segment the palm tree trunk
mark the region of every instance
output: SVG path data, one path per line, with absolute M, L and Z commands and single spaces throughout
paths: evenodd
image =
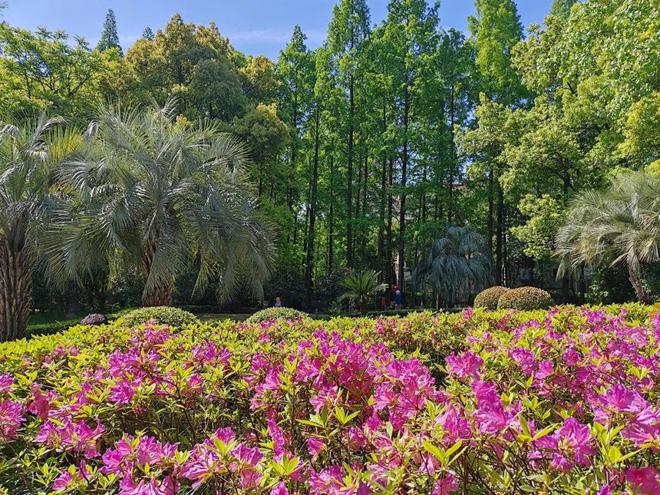
M 161 283 L 148 289 L 145 285 L 142 296 L 142 307 L 165 306 L 170 306 L 172 303 L 172 297 L 174 286 L 174 280 Z M 148 242 L 145 247 L 142 257 L 142 268 L 146 281 L 149 276 L 156 251 L 156 242 Z
M 172 285 L 164 284 L 153 288 L 150 290 L 144 290 L 142 296 L 142 307 L 169 306 L 172 304 L 172 297 L 173 289 Z
M 645 281 L 641 270 L 639 266 L 633 266 L 628 263 L 629 280 L 635 292 L 637 298 L 640 303 L 645 304 L 651 304 L 652 302 L 650 295 L 646 287 Z
M 0 247 L 0 341 L 14 340 L 25 336 L 31 308 L 32 277 L 30 266 L 25 249 L 16 251 L 2 241 Z

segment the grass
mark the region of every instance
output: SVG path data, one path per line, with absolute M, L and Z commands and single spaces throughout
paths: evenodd
M 52 333 L 68 329 L 69 327 L 77 325 L 89 312 L 82 312 L 78 313 L 72 318 L 68 317 L 63 311 L 36 311 L 31 316 L 28 328 L 28 335 L 34 335 Z M 196 316 L 203 321 L 220 321 L 227 320 L 242 321 L 249 317 L 250 313 L 196 313 Z M 119 310 L 110 312 L 105 314 L 108 320 L 113 320 L 125 313 L 136 308 L 126 308 Z
M 52 333 L 67 329 L 78 324 L 89 312 L 84 312 L 78 313 L 72 318 L 68 317 L 63 311 L 37 311 L 32 313 L 28 326 L 28 335 L 34 335 L 48 333 Z M 129 311 L 134 308 L 129 308 L 106 313 L 106 317 L 110 320 L 115 319 L 125 312 Z

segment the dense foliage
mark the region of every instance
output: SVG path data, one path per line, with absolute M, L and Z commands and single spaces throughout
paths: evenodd
M 480 307 L 488 309 L 493 310 L 497 309 L 498 305 L 499 298 L 505 293 L 511 289 L 501 286 L 495 286 L 484 290 L 475 296 L 473 307 L 478 308 Z
M 11 494 L 68 493 L 172 494 L 177 493 L 363 494 L 376 493 L 623 493 L 650 495 L 660 489 L 660 473 L 655 468 L 660 438 L 657 377 L 660 316 L 640 307 L 603 309 L 567 308 L 533 312 L 465 312 L 461 314 L 415 314 L 399 319 L 280 320 L 254 324 L 226 322 L 175 329 L 150 324 L 134 329 L 117 325 L 75 327 L 61 334 L 0 345 L 0 485 Z
M 146 307 L 133 310 L 121 316 L 117 321 L 117 326 L 133 327 L 139 325 L 148 321 L 152 321 L 156 324 L 166 324 L 175 327 L 180 327 L 185 325 L 198 323 L 199 321 L 196 316 L 189 312 L 179 308 L 162 306 L 160 307 Z
M 411 302 L 411 289 L 423 290 L 426 300 L 451 299 L 453 293 L 431 276 L 414 288 L 407 282 L 414 268 L 429 272 L 430 249 L 448 226 L 471 226 L 485 238 L 484 254 L 492 261 L 494 282 L 500 285 L 534 284 L 550 289 L 563 301 L 583 298 L 587 284 L 554 279 L 556 237 L 572 198 L 581 197 L 585 189 L 601 189 L 616 169 L 658 169 L 658 10 L 652 0 L 556 0 L 541 26 L 522 27 L 514 0 L 475 0 L 475 16 L 469 20 L 469 34 L 442 27 L 436 4 L 423 0 L 389 0 L 385 19 L 374 23 L 365 0 L 337 0 L 324 43 L 315 50 L 310 49 L 299 25 L 275 61 L 238 52 L 215 24 L 196 25 L 175 14 L 165 26 L 155 26 L 122 52 L 118 42 L 123 28 L 109 11 L 97 50 L 81 39 L 42 29 L 32 32 L 0 23 L 0 118 L 17 123 L 44 110 L 82 129 L 100 104 L 110 101 L 128 107 L 176 99 L 180 123 L 207 119 L 246 142 L 252 160 L 244 167 L 256 190 L 262 213 L 277 226 L 277 280 L 264 296 L 268 300 L 278 293 L 309 307 L 329 304 L 323 283 L 345 268 L 380 271 L 380 282 L 399 286 Z M 146 282 L 144 275 L 122 265 L 111 269 L 107 300 L 137 305 Z M 194 295 L 209 302 L 224 288 L 215 280 L 207 292 Z M 192 291 L 172 289 L 173 303 L 190 303 Z M 193 279 L 199 267 L 192 261 L 180 278 Z M 54 297 L 39 296 L 38 306 L 54 305 Z M 478 288 L 460 297 L 465 304 Z M 240 291 L 242 302 L 249 302 L 248 291 Z M 592 291 L 592 299 L 605 292 Z
M 246 319 L 246 322 L 251 323 L 258 323 L 273 320 L 285 319 L 286 320 L 296 320 L 307 317 L 307 314 L 292 308 L 282 307 L 273 307 L 271 308 L 267 308 L 256 312 Z
M 518 287 L 520 288 L 511 289 L 500 295 L 497 305 L 498 309 L 512 309 L 527 310 L 546 309 L 551 307 L 554 303 L 552 296 L 545 290 L 535 287 Z
M 618 265 L 625 266 L 629 281 L 636 293 L 639 300 L 646 303 L 653 303 L 654 291 L 648 285 L 646 270 L 653 264 L 657 265 L 660 260 L 660 174 L 624 171 L 620 171 L 612 180 L 609 188 L 604 191 L 590 191 L 574 199 L 568 214 L 569 220 L 560 230 L 557 237 L 558 252 L 562 257 L 562 270 L 573 270 L 586 264 L 594 265 L 607 264 L 611 267 Z

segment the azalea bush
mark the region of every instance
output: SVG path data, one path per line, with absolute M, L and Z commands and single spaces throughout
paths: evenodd
M 0 484 L 8 493 L 149 494 L 376 494 L 525 493 L 570 494 L 659 493 L 660 477 L 657 467 L 660 439 L 658 368 L 660 317 L 650 307 L 636 307 L 566 308 L 530 312 L 470 310 L 456 314 L 419 313 L 392 319 L 272 320 L 257 323 L 202 323 L 176 328 L 150 323 L 133 328 L 119 324 L 75 327 L 57 335 L 0 345 Z
M 265 321 L 281 319 L 292 320 L 308 317 L 307 313 L 292 308 L 282 307 L 271 307 L 253 313 L 246 321 L 250 323 L 259 323 Z
M 133 327 L 144 323 L 148 321 L 155 323 L 166 324 L 177 327 L 189 324 L 194 324 L 199 322 L 198 318 L 193 314 L 180 308 L 160 306 L 154 307 L 146 307 L 133 310 L 120 317 L 118 322 L 119 326 L 126 326 Z

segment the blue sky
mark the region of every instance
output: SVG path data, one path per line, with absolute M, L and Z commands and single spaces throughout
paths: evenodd
M 275 57 L 288 40 L 294 24 L 300 24 L 308 37 L 308 44 L 312 49 L 322 43 L 335 0 L 6 0 L 8 5 L 3 18 L 13 25 L 31 29 L 41 26 L 54 30 L 62 29 L 71 34 L 81 35 L 95 45 L 98 40 L 107 9 L 111 7 L 115 11 L 121 43 L 126 48 L 139 38 L 145 27 L 149 26 L 155 31 L 164 26 L 169 18 L 176 12 L 181 13 L 185 21 L 205 24 L 214 20 L 223 34 L 228 36 L 236 48 L 248 54 Z M 443 26 L 467 30 L 467 16 L 473 13 L 473 0 L 442 0 L 440 13 Z M 552 0 L 516 0 L 523 24 L 540 23 L 550 8 Z M 384 18 L 388 0 L 368 0 L 374 24 Z

